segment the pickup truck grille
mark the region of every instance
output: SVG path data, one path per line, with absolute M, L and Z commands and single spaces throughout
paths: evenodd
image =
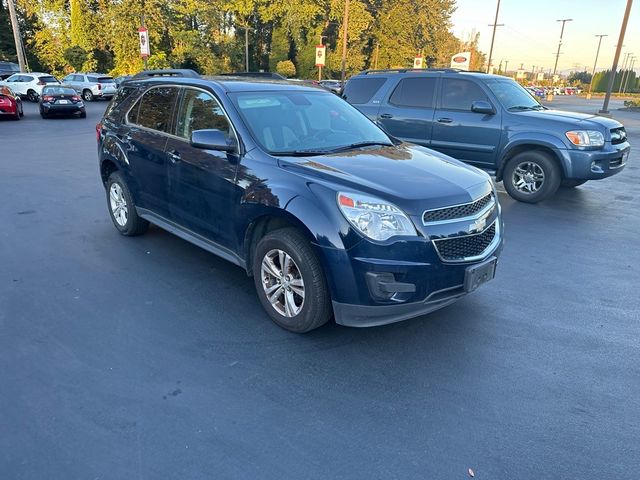
M 464 204 L 432 210 L 428 210 L 423 213 L 423 223 L 426 225 L 430 223 L 440 222 L 458 219 L 473 216 L 495 201 L 493 197 L 493 193 L 490 193 L 472 202 Z
M 618 127 L 620 128 L 615 128 L 610 130 L 611 136 L 611 141 L 613 145 L 624 143 L 627 139 L 627 135 L 626 131 L 624 127 Z
M 452 238 L 436 240 L 434 242 L 435 247 L 441 259 L 445 261 L 456 262 L 470 261 L 484 255 L 485 251 L 489 248 L 496 237 L 496 227 L 497 221 L 494 221 L 490 226 L 480 233 Z

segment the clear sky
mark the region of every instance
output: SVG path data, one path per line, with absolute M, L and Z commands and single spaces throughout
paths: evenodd
M 603 40 L 598 61 L 598 70 L 611 67 L 627 0 L 501 0 L 498 22 L 506 25 L 497 28 L 492 62 L 496 68 L 501 60 L 509 60 L 508 69 L 518 68 L 522 62 L 526 70 L 542 66 L 546 70 L 553 69 L 562 23 L 555 19 L 572 18 L 572 22 L 566 23 L 558 70 L 564 73 L 576 68 L 583 69 L 587 66 L 589 72 L 593 67 L 598 40 L 594 34 L 609 34 Z M 452 18 L 454 33 L 460 38 L 465 39 L 473 29 L 480 33 L 480 49 L 488 55 L 490 47 L 492 28 L 487 25 L 494 23 L 497 0 L 457 0 L 458 7 Z M 632 52 L 638 57 L 634 69 L 640 72 L 640 0 L 635 0 L 632 7 L 622 52 Z M 620 63 L 624 59 L 621 53 Z

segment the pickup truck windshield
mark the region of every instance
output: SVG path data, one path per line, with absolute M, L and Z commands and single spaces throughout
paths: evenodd
M 321 154 L 378 145 L 393 145 L 386 134 L 365 116 L 349 104 L 333 94 L 320 91 L 291 90 L 281 91 L 236 92 L 229 94 L 256 141 L 270 154 L 284 155 Z
M 543 108 L 537 100 L 525 89 L 519 84 L 511 80 L 488 81 L 488 86 L 506 110 L 537 110 Z

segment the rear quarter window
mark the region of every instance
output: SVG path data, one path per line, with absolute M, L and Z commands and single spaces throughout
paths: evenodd
M 343 96 L 345 100 L 352 104 L 367 104 L 387 80 L 383 77 L 357 77 L 351 79 L 347 82 Z
M 134 93 L 137 91 L 137 88 L 131 87 L 122 87 L 117 91 L 105 112 L 104 117 L 115 121 L 117 117 L 118 117 L 129 108 L 135 99 Z M 133 113 L 130 117 L 130 121 L 133 121 Z

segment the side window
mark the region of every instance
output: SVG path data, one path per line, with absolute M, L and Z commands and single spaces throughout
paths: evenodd
M 186 89 L 178 112 L 176 134 L 181 137 L 190 140 L 191 134 L 194 130 L 209 129 L 217 129 L 223 131 L 228 138 L 233 137 L 231 126 L 219 103 L 212 95 L 202 91 L 191 89 Z
M 137 90 L 133 87 L 123 87 L 119 89 L 107 108 L 104 115 L 107 118 L 114 120 L 117 115 L 131 105 L 133 98 L 131 100 L 127 101 L 132 94 Z M 137 108 L 134 108 L 129 115 L 129 121 L 134 123 L 131 115 L 135 113 L 137 121 Z
M 389 103 L 399 106 L 426 108 L 433 108 L 433 102 L 437 78 L 423 77 L 421 78 L 405 78 L 400 81 L 390 98 Z
M 386 82 L 386 78 L 373 76 L 371 77 L 361 77 L 353 78 L 347 82 L 343 96 L 345 100 L 352 104 L 367 104 L 382 86 Z
M 173 87 L 154 87 L 147 91 L 143 96 L 140 102 L 136 123 L 144 127 L 163 132 L 169 133 L 172 114 L 175 101 L 177 94 L 177 88 Z M 133 121 L 130 115 L 129 121 Z
M 28 83 L 33 81 L 35 79 L 32 76 L 24 75 L 21 77 L 21 81 L 24 82 Z
M 481 88 L 475 83 L 469 80 L 453 78 L 443 78 L 441 109 L 450 110 L 458 110 L 471 111 L 471 104 L 475 101 L 489 101 L 488 97 Z

